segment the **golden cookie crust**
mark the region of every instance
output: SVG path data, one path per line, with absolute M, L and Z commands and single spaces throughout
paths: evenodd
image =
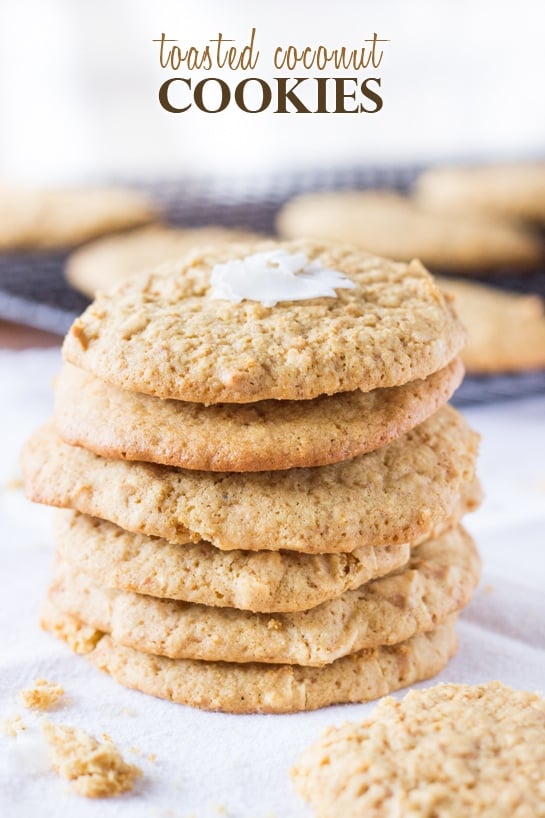
M 451 270 L 470 273 L 474 270 L 508 266 L 523 267 L 536 266 L 545 256 L 545 247 L 535 234 L 520 225 L 477 213 L 444 213 L 422 201 L 409 198 L 390 191 L 382 190 L 307 194 L 289 201 L 280 212 L 277 221 L 280 234 L 286 238 L 307 237 L 354 244 L 364 250 L 401 261 L 417 258 L 432 269 Z
M 414 550 L 407 565 L 390 575 L 370 582 L 308 611 L 270 615 L 161 599 L 105 588 L 81 572 L 79 568 L 57 561 L 54 579 L 49 590 L 49 598 L 54 607 L 101 631 L 111 634 L 113 641 L 143 652 L 175 658 L 242 663 L 254 662 L 322 667 L 342 657 L 365 649 L 402 642 L 419 633 L 430 631 L 467 605 L 479 578 L 480 563 L 474 543 L 462 528 L 457 528 L 434 540 L 427 541 Z
M 396 264 L 347 247 L 300 241 L 284 243 L 271 242 L 255 245 L 233 245 L 209 252 L 195 253 L 157 273 L 121 285 L 112 293 L 100 293 L 94 303 L 75 321 L 62 346 L 65 360 L 118 387 L 161 397 L 203 403 L 247 403 L 270 399 L 298 400 L 358 389 L 365 391 L 399 385 L 429 376 L 454 358 L 465 342 L 465 332 L 451 307 L 420 263 Z M 291 253 L 304 252 L 310 260 L 320 259 L 325 266 L 339 271 L 356 284 L 355 289 L 337 289 L 337 297 L 281 302 L 272 308 L 253 301 L 233 302 L 209 298 L 211 269 L 217 264 L 277 247 Z
M 141 460 L 189 469 L 244 472 L 320 466 L 345 460 L 383 446 L 425 420 L 447 402 L 462 380 L 464 368 L 459 359 L 454 359 L 448 366 L 424 379 L 401 386 L 364 392 L 359 390 L 305 401 L 266 401 L 249 404 L 219 404 L 207 407 L 194 403 L 160 399 L 153 396 L 118 389 L 66 363 L 56 381 L 55 425 L 65 443 L 82 446 L 102 456 L 116 459 Z
M 161 598 L 166 598 L 220 607 L 229 607 L 258 612 L 291 612 L 307 610 L 401 567 L 409 560 L 411 546 L 407 543 L 383 546 L 367 546 L 346 554 L 324 554 L 310 555 L 287 551 L 222 551 L 209 543 L 201 542 L 180 547 L 163 539 L 128 532 L 107 521 L 69 510 L 59 510 L 55 518 L 55 536 L 58 553 L 62 559 L 105 586 Z M 475 509 L 481 503 L 480 485 L 475 480 L 451 518 L 444 520 L 431 536 L 438 536 L 458 523 L 464 514 Z
M 437 278 L 437 282 L 442 290 L 454 297 L 456 308 L 468 331 L 469 339 L 461 354 L 468 371 L 479 374 L 520 371 L 545 368 L 545 304 L 538 295 L 523 295 L 513 292 L 508 292 L 484 285 L 457 279 Z
M 75 188 L 40 190 L 0 187 L 0 250 L 62 249 L 75 246 L 98 236 L 148 223 L 157 217 L 157 209 L 147 195 L 135 190 L 119 188 Z
M 420 175 L 416 187 L 416 195 L 426 206 L 448 210 L 462 210 L 470 215 L 475 212 L 545 224 L 545 163 L 509 163 L 511 164 L 480 166 L 457 166 L 432 168 Z
M 309 553 L 345 553 L 367 545 L 384 545 L 425 539 L 459 507 L 460 500 L 474 477 L 478 438 L 457 411 L 447 405 L 413 430 L 384 447 L 351 460 L 321 468 L 249 473 L 215 473 L 174 469 L 146 463 L 109 460 L 63 443 L 50 424 L 39 429 L 25 445 L 21 459 L 27 495 L 33 501 L 70 508 L 114 522 L 125 530 L 158 536 L 176 544 L 202 538 L 224 550 L 291 550 Z
M 65 275 L 71 285 L 93 299 L 98 290 L 110 289 L 120 283 L 152 269 L 171 258 L 180 257 L 197 247 L 221 244 L 232 242 L 262 241 L 263 237 L 251 232 L 211 225 L 205 227 L 184 229 L 158 225 L 151 225 L 124 233 L 100 238 L 76 250 L 69 256 L 65 268 Z
M 67 642 L 73 650 L 83 653 L 95 666 L 111 675 L 118 683 L 164 699 L 202 709 L 234 713 L 285 713 L 312 710 L 338 703 L 369 701 L 438 673 L 456 651 L 457 643 L 454 619 L 425 634 L 421 634 L 399 645 L 365 650 L 338 660 L 323 668 L 313 668 L 285 665 L 241 664 L 177 659 L 152 656 L 118 644 L 110 637 L 56 610 L 49 602 L 43 608 L 41 622 L 43 628 Z
M 346 818 L 383 818 L 387 815 L 410 816 L 414 818 L 473 816 L 481 818 L 543 818 L 545 814 L 545 701 L 535 694 L 511 689 L 497 681 L 478 685 L 443 684 L 409 692 L 400 702 L 388 697 L 379 703 L 371 718 L 360 724 L 346 724 L 339 728 L 330 728 L 301 756 L 292 772 L 295 787 L 311 806 L 317 818 L 336 815 Z

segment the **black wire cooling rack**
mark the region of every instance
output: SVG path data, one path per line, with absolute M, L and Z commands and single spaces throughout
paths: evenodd
M 390 188 L 405 192 L 409 190 L 421 168 L 415 167 L 375 168 L 363 167 L 346 169 L 327 169 L 279 173 L 272 176 L 257 175 L 233 179 L 189 178 L 134 186 L 147 191 L 157 202 L 167 220 L 173 224 L 194 227 L 212 224 L 245 228 L 265 233 L 274 233 L 276 215 L 280 207 L 293 196 L 308 191 L 375 188 Z M 0 318 L 64 335 L 76 316 L 89 304 L 87 299 L 68 285 L 63 274 L 67 253 L 63 252 L 0 253 Z M 545 393 L 545 371 L 495 376 L 467 376 L 453 401 L 460 406 Z M 501 287 L 521 292 L 535 292 L 545 298 L 545 268 L 519 277 L 507 270 L 493 282 Z

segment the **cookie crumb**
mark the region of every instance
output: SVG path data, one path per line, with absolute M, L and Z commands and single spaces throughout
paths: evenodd
M 5 735 L 13 737 L 17 736 L 21 732 L 27 729 L 20 715 L 18 714 L 5 718 L 2 722 L 2 731 Z
M 20 490 L 24 487 L 24 483 L 22 477 L 18 476 L 19 477 L 14 477 L 8 480 L 5 484 L 4 489 L 10 491 L 15 491 Z
M 64 688 L 55 682 L 51 682 L 43 678 L 39 678 L 30 686 L 20 691 L 19 697 L 22 704 L 29 709 L 41 710 L 43 711 L 48 710 L 58 703 L 64 695 Z
M 495 589 L 493 585 L 489 584 L 488 583 L 485 587 L 484 585 L 484 592 L 486 595 L 490 595 L 494 593 Z
M 98 798 L 114 796 L 132 790 L 135 780 L 143 774 L 139 767 L 127 763 L 111 740 L 107 740 L 101 743 L 82 729 L 65 725 L 55 725 L 45 719 L 42 723 L 42 731 L 47 743 L 50 761 L 54 770 L 61 776 L 71 782 L 73 790 L 80 795 L 90 798 Z
M 157 755 L 156 757 L 156 753 L 149 753 L 147 757 L 148 761 L 152 762 L 152 763 L 156 761 Z

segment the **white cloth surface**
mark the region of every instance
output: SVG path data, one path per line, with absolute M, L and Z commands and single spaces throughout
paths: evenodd
M 24 438 L 51 412 L 51 380 L 60 362 L 58 350 L 0 353 L 0 426 L 2 438 L 0 465 L 0 495 L 2 644 L 0 654 L 0 719 L 19 713 L 29 728 L 23 739 L 0 736 L 0 814 L 14 818 L 112 816 L 119 817 L 210 818 L 221 814 L 236 818 L 302 818 L 311 814 L 293 790 L 287 773 L 299 754 L 327 725 L 362 719 L 372 711 L 374 704 L 333 707 L 312 713 L 284 716 L 236 716 L 201 712 L 162 701 L 122 688 L 38 628 L 38 609 L 50 575 L 53 549 L 49 509 L 30 505 L 11 481 L 18 476 L 17 455 Z M 477 540 L 483 560 L 483 581 L 459 625 L 460 648 L 456 657 L 433 682 L 477 683 L 497 678 L 515 687 L 545 692 L 545 396 L 476 407 L 464 413 L 482 436 L 479 472 L 487 496 L 481 510 L 467 518 L 467 526 Z M 66 783 L 32 759 L 26 748 L 38 734 L 38 717 L 21 707 L 16 692 L 40 676 L 64 685 L 69 702 L 48 714 L 53 721 L 80 726 L 97 736 L 107 731 L 129 759 L 143 767 L 144 777 L 133 793 L 114 799 L 93 802 L 71 793 Z

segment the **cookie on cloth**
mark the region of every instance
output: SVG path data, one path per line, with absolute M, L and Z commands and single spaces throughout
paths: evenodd
M 157 218 L 157 209 L 148 196 L 140 191 L 115 187 L 93 188 L 26 189 L 0 186 L 0 250 L 62 249 L 75 246 L 98 236 L 149 223 Z
M 463 378 L 463 365 L 457 358 L 444 368 L 422 380 L 414 381 L 402 386 L 363 392 L 359 390 L 305 401 L 265 401 L 248 404 L 221 404 L 205 407 L 195 403 L 162 399 L 140 393 L 129 392 L 107 384 L 78 368 L 65 364 L 55 382 L 55 425 L 65 443 L 82 446 L 100 455 L 116 459 L 141 460 L 184 468 L 212 471 L 257 471 L 319 466 L 342 461 L 383 446 L 425 420 L 447 402 Z
M 309 610 L 296 613 L 278 613 L 274 615 L 167 600 L 105 588 L 81 572 L 79 567 L 58 561 L 48 596 L 54 607 L 99 630 L 110 634 L 115 642 L 143 652 L 166 657 L 239 663 L 256 662 L 321 667 L 349 654 L 365 649 L 402 642 L 419 633 L 430 631 L 467 605 L 479 578 L 480 562 L 472 538 L 460 527 L 415 548 L 407 565 L 387 576 L 370 582 Z
M 192 543 L 181 547 L 162 539 L 128 532 L 107 521 L 69 510 L 59 510 L 55 518 L 55 536 L 57 551 L 61 559 L 107 587 L 153 596 L 222 607 L 229 607 L 260 612 L 291 612 L 307 610 L 401 567 L 410 559 L 410 543 L 381 546 L 365 546 L 350 553 L 310 555 L 287 551 L 223 551 L 206 542 Z M 467 487 L 467 491 L 450 519 L 445 519 L 430 536 L 438 536 L 458 523 L 464 514 L 475 509 L 481 501 L 480 485 L 476 481 Z
M 399 264 L 351 248 L 306 241 L 229 246 L 190 255 L 149 276 L 122 285 L 110 293 L 102 293 L 73 324 L 62 347 L 65 360 L 118 387 L 161 397 L 201 403 L 247 403 L 269 399 L 302 400 L 339 392 L 396 386 L 426 377 L 447 365 L 465 344 L 465 331 L 451 307 L 421 263 Z M 228 294 L 214 283 L 218 275 L 238 275 L 240 267 L 252 273 L 239 276 L 246 291 L 258 281 L 264 289 L 286 288 L 273 307 L 269 297 L 256 300 Z M 301 288 L 328 275 L 336 284 L 315 290 L 331 294 L 318 297 L 301 296 Z M 261 254 L 282 255 L 282 262 Z M 296 262 L 299 271 L 290 271 Z M 297 292 L 302 300 L 292 300 Z
M 419 259 L 430 268 L 470 273 L 474 270 L 509 266 L 522 267 L 535 266 L 545 257 L 545 246 L 534 233 L 519 225 L 478 214 L 438 212 L 436 208 L 391 191 L 380 190 L 304 194 L 287 203 L 280 212 L 277 223 L 280 234 L 286 238 L 307 237 L 354 244 L 369 252 L 399 260 Z
M 545 701 L 535 694 L 511 689 L 500 682 L 490 682 L 477 685 L 445 684 L 409 692 L 400 702 L 389 697 L 379 703 L 371 717 L 362 723 L 331 727 L 301 756 L 291 773 L 295 787 L 312 808 L 317 818 L 335 815 L 345 818 L 383 818 L 387 816 L 410 816 L 414 818 L 477 816 L 481 818 L 539 818 L 545 815 Z
M 243 664 L 176 659 L 154 656 L 118 644 L 109 636 L 55 609 L 49 602 L 43 606 L 41 621 L 42 627 L 67 643 L 74 651 L 84 654 L 92 664 L 111 675 L 118 683 L 170 701 L 203 709 L 235 713 L 286 713 L 317 709 L 333 704 L 368 701 L 437 674 L 456 652 L 457 644 L 454 618 L 430 632 L 416 636 L 398 645 L 365 650 L 338 660 L 323 668 L 314 668 L 285 665 Z
M 458 279 L 436 278 L 442 290 L 454 297 L 456 309 L 468 331 L 469 339 L 461 354 L 468 371 L 479 374 L 520 371 L 545 368 L 545 305 L 543 299 L 536 295 L 525 295 Z
M 475 212 L 523 220 L 545 226 L 545 163 L 534 163 L 533 162 L 475 166 L 453 166 L 431 168 L 420 175 L 416 187 L 416 197 L 426 206 L 440 209 L 462 211 L 470 215 Z
M 151 225 L 135 230 L 101 238 L 89 243 L 73 252 L 66 261 L 65 272 L 66 278 L 72 286 L 93 299 L 97 291 L 109 289 L 123 281 L 130 279 L 161 264 L 171 258 L 182 256 L 196 247 L 222 244 L 232 242 L 247 242 L 263 240 L 262 236 L 239 229 L 231 229 L 213 225 L 195 228 L 179 228 L 163 225 Z
M 478 437 L 455 409 L 445 406 L 420 425 L 388 445 L 347 461 L 318 468 L 246 473 L 189 471 L 134 461 L 109 460 L 62 442 L 51 425 L 46 425 L 33 434 L 22 451 L 22 465 L 27 497 L 39 503 L 70 508 L 114 522 L 125 530 L 158 536 L 176 543 L 204 539 L 224 550 L 290 550 L 311 553 L 349 552 L 367 545 L 386 545 L 428 538 L 444 520 L 452 517 L 474 476 Z

